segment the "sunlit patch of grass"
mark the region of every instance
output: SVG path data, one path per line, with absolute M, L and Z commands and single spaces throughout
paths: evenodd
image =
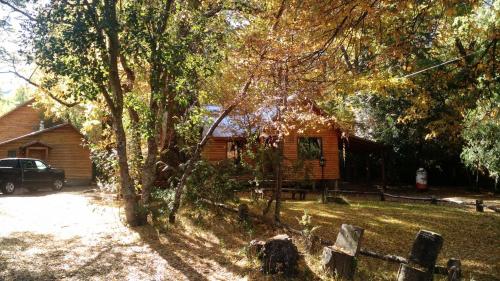
M 365 234 L 361 246 L 378 252 L 408 257 L 413 242 L 418 231 L 422 229 L 433 231 L 441 234 L 444 239 L 444 245 L 439 257 L 439 264 L 445 265 L 448 259 L 453 257 L 461 259 L 465 276 L 471 276 L 476 280 L 500 280 L 500 215 L 493 213 L 477 213 L 468 209 L 458 208 L 454 206 L 411 203 L 383 202 L 356 198 L 350 199 L 351 205 L 321 204 L 315 201 L 286 201 L 283 205 L 282 220 L 297 229 L 301 229 L 296 218 L 302 215 L 305 209 L 313 218 L 313 224 L 321 226 L 316 233 L 320 236 L 334 242 L 341 224 L 345 223 L 359 226 L 365 228 Z M 364 257 L 359 257 L 359 267 L 358 280 L 394 280 L 399 265 Z M 317 265 L 312 265 L 316 259 L 312 258 L 309 266 L 320 276 L 321 272 Z M 248 201 L 253 212 L 261 212 L 257 205 Z

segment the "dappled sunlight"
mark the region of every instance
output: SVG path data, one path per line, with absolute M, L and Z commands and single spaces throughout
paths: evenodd
M 500 256 L 494 253 L 500 253 L 500 245 L 497 238 L 500 233 L 500 217 L 493 213 L 477 213 L 473 210 L 465 209 L 447 205 L 435 205 L 416 203 L 383 202 L 370 200 L 348 199 L 351 205 L 324 204 L 314 201 L 288 201 L 283 205 L 282 220 L 300 230 L 296 217 L 300 217 L 306 210 L 312 217 L 313 224 L 321 226 L 315 234 L 329 240 L 334 240 L 342 223 L 352 224 L 365 228 L 362 246 L 385 254 L 395 254 L 400 256 L 407 257 L 411 249 L 412 244 L 418 231 L 422 229 L 433 231 L 441 234 L 444 239 L 443 248 L 438 258 L 439 264 L 445 265 L 448 259 L 454 257 L 461 259 L 466 277 L 472 276 L 477 280 L 495 280 L 496 276 L 500 276 Z M 377 280 L 394 280 L 398 265 L 381 261 L 366 257 L 360 257 L 360 276 L 364 276 L 366 280 L 373 278 Z M 250 207 L 256 212 L 258 204 Z
M 0 223 L 0 280 L 52 280 L 57 279 L 78 280 L 239 280 L 243 278 L 243 269 L 233 265 L 233 257 L 222 251 L 224 242 L 214 234 L 202 232 L 194 236 L 195 227 L 191 230 L 180 226 L 173 227 L 166 235 L 160 234 L 151 227 L 129 228 L 121 222 L 123 211 L 115 204 L 110 204 L 94 194 L 68 193 L 47 194 L 43 193 L 39 197 L 34 194 L 26 196 L 0 196 Z M 183 227 L 189 225 L 182 222 Z
M 414 229 L 422 229 L 425 227 L 421 224 L 417 224 L 408 222 L 409 221 L 404 221 L 394 218 L 395 217 L 382 216 L 375 219 L 383 223 L 388 224 L 397 224 L 402 226 L 403 227 L 408 227 Z
M 259 272 L 258 264 L 246 257 L 245 248 L 252 239 L 265 239 L 284 232 L 263 223 L 242 224 L 237 217 L 217 209 L 201 210 L 192 213 L 190 208 L 183 208 L 176 225 L 162 223 L 158 229 L 148 226 L 129 228 L 122 223 L 123 212 L 113 199 L 103 194 L 67 193 L 0 197 L 0 217 L 2 225 L 0 229 L 0 279 L 29 280 L 49 280 L 56 279 L 79 280 L 207 280 L 270 280 Z M 444 244 L 439 259 L 439 264 L 444 265 L 449 257 L 461 258 L 466 276 L 472 276 L 478 280 L 489 280 L 498 275 L 498 256 L 492 254 L 500 250 L 497 242 L 500 231 L 500 217 L 496 214 L 471 212 L 457 208 L 406 203 L 362 201 L 351 201 L 351 205 L 323 204 L 316 201 L 286 201 L 283 205 L 282 220 L 297 229 L 301 229 L 297 219 L 306 211 L 312 216 L 312 223 L 321 227 L 315 233 L 324 238 L 334 241 L 342 223 L 354 224 L 366 229 L 361 247 L 384 253 L 407 257 L 418 229 L 426 229 L 443 234 Z M 398 265 L 360 256 L 359 263 L 359 280 L 394 280 Z M 324 278 L 316 257 L 306 257 L 306 262 L 301 264 L 301 280 Z M 252 213 L 261 213 L 264 201 L 256 202 L 243 199 L 249 206 Z M 304 251 L 301 241 L 297 239 L 299 250 Z

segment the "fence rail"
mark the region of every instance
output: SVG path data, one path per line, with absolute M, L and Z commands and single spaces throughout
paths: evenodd
M 365 191 L 343 190 L 329 190 L 327 191 L 335 196 L 339 194 L 365 195 L 375 195 L 379 196 L 381 201 L 385 201 L 387 198 L 407 200 L 416 201 L 430 202 L 432 204 L 442 203 L 446 203 L 453 204 L 461 206 L 475 206 L 477 212 L 484 212 L 484 207 L 498 213 L 500 211 L 500 207 L 491 205 L 484 204 L 484 201 L 479 199 L 474 202 L 460 202 L 452 200 L 442 198 L 438 198 L 434 196 L 428 197 L 421 197 L 409 196 L 397 195 L 384 192 L 380 191 Z

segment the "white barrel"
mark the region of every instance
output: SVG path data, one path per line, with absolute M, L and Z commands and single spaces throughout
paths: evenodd
M 416 172 L 416 188 L 420 190 L 424 190 L 427 189 L 427 173 L 425 169 L 423 168 L 419 168 Z

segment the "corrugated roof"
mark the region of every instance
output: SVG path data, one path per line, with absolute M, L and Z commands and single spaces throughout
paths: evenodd
M 252 120 L 249 119 L 262 120 L 266 120 L 271 118 L 272 114 L 259 110 L 260 111 L 253 112 L 250 117 L 242 114 L 232 114 L 226 117 L 220 122 L 218 126 L 213 133 L 211 137 L 221 138 L 225 138 L 246 137 L 250 132 L 254 133 L 259 130 L 258 126 L 251 126 Z M 215 119 L 222 110 L 221 106 L 211 105 L 207 105 L 205 108 L 209 111 L 210 117 Z M 203 137 L 207 133 L 211 123 L 204 126 L 203 131 Z

